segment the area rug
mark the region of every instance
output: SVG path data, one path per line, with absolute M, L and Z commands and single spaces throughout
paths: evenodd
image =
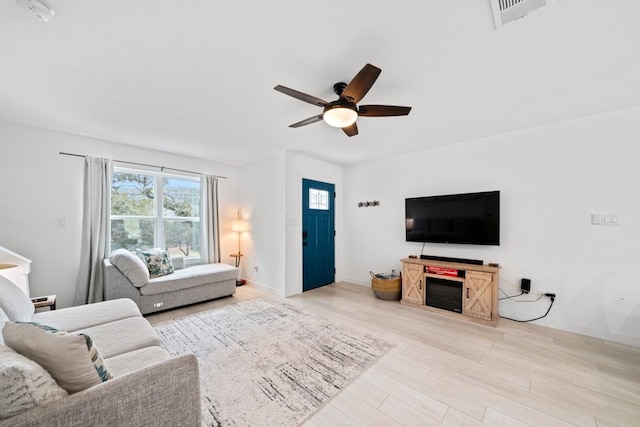
M 297 425 L 303 422 L 391 348 L 391 344 L 312 313 L 304 312 L 290 304 L 268 298 L 257 298 L 158 323 L 155 327 L 161 338 L 163 346 L 173 355 L 192 352 L 198 357 L 200 369 L 203 426 L 277 426 Z

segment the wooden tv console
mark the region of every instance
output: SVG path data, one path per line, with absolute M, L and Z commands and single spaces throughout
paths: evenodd
M 474 322 L 492 326 L 496 325 L 499 317 L 498 306 L 499 266 L 479 265 L 414 258 L 406 258 L 401 260 L 403 264 L 402 293 L 401 304 L 419 308 L 446 316 L 468 320 Z M 432 278 L 461 283 L 462 289 L 462 299 L 459 313 L 448 309 L 439 308 L 428 305 L 426 288 L 427 278 Z M 434 269 L 451 269 L 463 272 L 458 274 L 465 277 L 452 276 L 430 272 L 428 266 Z M 456 274 L 450 270 L 449 274 Z

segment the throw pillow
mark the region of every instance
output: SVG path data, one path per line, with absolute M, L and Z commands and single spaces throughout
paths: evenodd
M 15 321 L 30 321 L 35 311 L 35 307 L 27 295 L 16 285 L 5 277 L 0 276 L 0 306 L 10 320 Z
M 162 250 L 158 251 L 142 251 L 141 253 L 145 260 L 151 278 L 153 278 L 171 274 L 175 271 L 171 258 L 166 250 Z
M 48 372 L 44 368 L 33 361 L 17 353 L 9 347 L 0 346 L 0 385 L 0 419 L 14 416 L 26 410 L 47 402 L 65 397 L 69 394 L 58 385 Z
M 62 387 L 70 393 L 74 393 L 104 382 L 113 378 L 99 352 L 88 335 L 84 334 L 69 333 L 50 327 L 31 322 L 8 322 L 2 331 L 6 345 L 44 367 L 58 383 Z
M 137 255 L 125 249 L 118 249 L 111 254 L 109 261 L 121 272 L 129 279 L 134 286 L 140 287 L 148 283 L 150 276 L 146 265 Z

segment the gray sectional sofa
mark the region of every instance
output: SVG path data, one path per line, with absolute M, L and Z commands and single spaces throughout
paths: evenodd
M 54 400 L 46 400 L 33 404 L 27 403 L 25 410 L 0 420 L 1 426 L 199 426 L 201 418 L 198 361 L 192 353 L 172 357 L 161 347 L 159 338 L 152 326 L 143 318 L 137 306 L 130 300 L 122 299 L 44 312 L 34 313 L 30 300 L 16 287 L 17 293 L 4 281 L 0 280 L 0 329 L 4 328 L 4 335 L 8 346 L 8 329 L 25 326 L 24 322 L 34 322 L 68 332 L 75 337 L 82 333 L 91 338 L 107 366 L 112 378 L 77 392 L 60 391 L 64 395 L 57 395 Z M 5 403 L 23 399 L 29 400 L 32 393 L 23 390 L 29 387 L 18 384 L 25 375 L 14 372 L 22 366 L 9 358 L 26 358 L 25 363 L 34 363 L 25 354 L 4 345 L 0 338 L 0 375 L 4 377 L 1 397 Z M 65 359 L 59 362 L 66 369 L 71 362 Z M 51 357 L 59 356 L 57 346 Z
M 235 267 L 220 263 L 206 264 L 184 267 L 181 259 L 173 259 L 174 272 L 160 277 L 150 278 L 145 266 L 136 256 L 125 250 L 118 250 L 108 259 L 104 259 L 104 272 L 105 296 L 107 300 L 122 298 L 129 298 L 137 304 L 142 314 L 146 314 L 212 299 L 234 295 L 236 287 L 236 280 L 240 271 Z

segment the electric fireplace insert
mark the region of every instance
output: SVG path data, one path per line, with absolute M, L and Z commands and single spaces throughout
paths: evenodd
M 462 281 L 442 279 L 440 278 L 426 277 L 426 305 L 459 313 L 462 312 Z

